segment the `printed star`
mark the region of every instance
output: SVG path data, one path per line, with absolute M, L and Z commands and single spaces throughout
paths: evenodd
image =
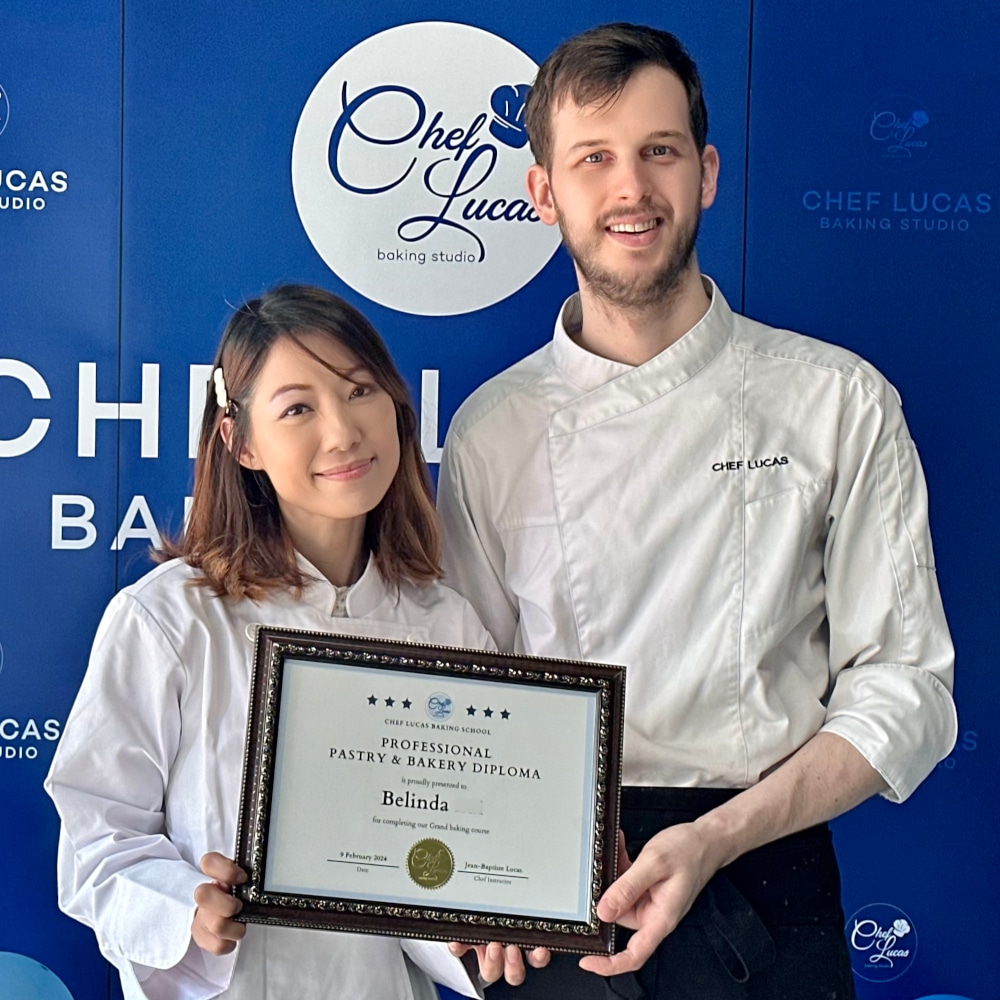
M 404 699 L 401 706 L 405 709 L 410 709 L 412 702 L 408 699 Z
M 385 703 L 387 707 L 392 707 L 394 704 L 394 700 L 390 697 L 389 697 L 385 699 Z
M 501 716 L 504 720 L 509 719 L 510 714 L 508 710 L 504 709 L 506 710 L 502 710 L 501 715 Z
M 467 709 L 467 713 L 469 716 L 473 716 L 476 714 L 476 710 L 473 706 L 469 706 Z
M 368 697 L 368 701 L 369 705 L 375 705 L 377 704 L 377 700 L 376 696 L 372 695 Z
M 493 713 L 492 709 L 488 707 L 484 711 L 484 716 L 488 718 L 492 717 Z

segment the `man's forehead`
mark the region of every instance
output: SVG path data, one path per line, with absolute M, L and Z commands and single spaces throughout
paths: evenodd
M 621 90 L 608 92 L 580 105 L 570 88 L 566 88 L 553 103 L 551 120 L 554 134 L 561 131 L 576 133 L 624 123 L 634 124 L 640 129 L 690 135 L 690 115 L 686 89 L 678 76 L 667 68 L 652 64 L 636 70 Z

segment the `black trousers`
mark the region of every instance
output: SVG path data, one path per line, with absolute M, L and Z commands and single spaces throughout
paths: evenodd
M 845 938 L 839 872 L 828 827 L 824 824 L 793 835 L 746 854 L 717 874 L 698 898 L 691 911 L 637 973 L 605 978 L 578 969 L 578 956 L 554 954 L 549 966 L 542 970 L 529 969 L 525 984 L 515 988 L 501 981 L 487 989 L 488 1000 L 671 1000 L 854 1000 L 855 994 Z M 652 836 L 669 825 L 689 822 L 738 793 L 725 789 L 623 788 L 621 826 L 632 859 Z M 619 929 L 619 949 L 624 948 L 629 932 Z

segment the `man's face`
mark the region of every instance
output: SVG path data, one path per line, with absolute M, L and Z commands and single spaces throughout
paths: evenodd
M 611 304 L 626 308 L 644 308 L 662 302 L 677 286 L 691 260 L 701 211 L 714 201 L 718 168 L 718 153 L 709 145 L 700 156 L 691 133 L 687 94 L 678 76 L 660 66 L 648 65 L 635 72 L 617 99 L 607 107 L 579 107 L 568 99 L 552 115 L 552 162 L 549 171 L 536 164 L 528 172 L 528 189 L 540 217 L 547 224 L 558 223 L 566 247 L 576 266 L 581 285 Z

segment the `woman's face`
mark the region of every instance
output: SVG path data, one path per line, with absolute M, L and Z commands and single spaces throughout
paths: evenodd
M 295 341 L 284 336 L 273 344 L 261 370 L 249 404 L 250 435 L 238 459 L 245 467 L 267 472 L 278 498 L 280 511 L 294 539 L 326 536 L 332 521 L 362 520 L 384 497 L 399 466 L 400 450 L 394 403 L 352 352 L 328 335 L 309 331 L 295 334 L 299 340 L 326 363 L 356 380 L 352 382 L 335 374 L 301 349 Z

